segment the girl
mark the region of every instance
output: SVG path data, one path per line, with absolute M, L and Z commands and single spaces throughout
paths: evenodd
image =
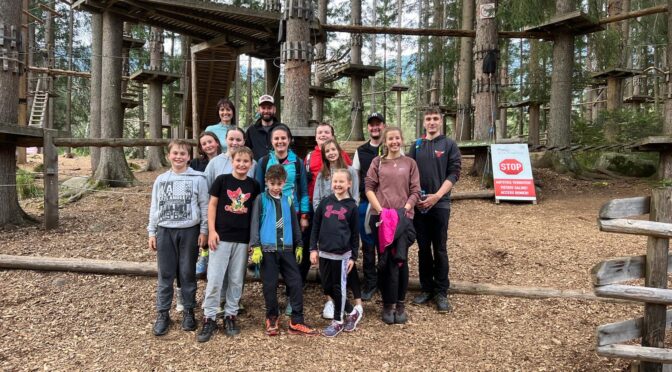
M 357 256 L 359 244 L 358 225 L 358 207 L 349 190 L 353 187 L 351 172 L 345 169 L 336 169 L 332 171 L 331 181 L 333 193 L 322 200 L 315 210 L 311 239 L 310 258 L 312 264 L 317 266 L 319 257 L 319 266 L 323 289 L 334 300 L 334 318 L 331 324 L 322 332 L 325 337 L 335 337 L 343 330 L 350 332 L 355 330 L 357 323 L 361 318 L 359 312 L 350 303 L 347 298 L 346 285 L 348 273 L 353 269 Z M 348 314 L 344 324 L 343 319 L 344 311 Z
M 235 127 L 228 130 L 225 140 L 226 140 L 226 151 L 213 159 L 210 162 L 204 171 L 209 188 L 217 177 L 222 174 L 230 174 L 233 170 L 231 153 L 236 149 L 245 146 L 244 134 L 243 130 L 237 127 Z M 255 173 L 256 163 L 254 160 L 247 176 L 253 177 Z
M 228 98 L 222 98 L 217 102 L 218 115 L 220 119 L 220 123 L 214 124 L 207 127 L 205 131 L 211 131 L 223 142 L 226 137 L 229 130 L 236 128 L 235 113 L 235 106 Z M 222 152 L 227 152 L 227 146 L 225 142 L 222 148 Z
M 190 163 L 190 167 L 194 170 L 201 172 L 205 170 L 210 160 L 218 155 L 222 152 L 220 140 L 214 133 L 206 130 L 199 135 L 199 157 L 193 159 Z
M 371 208 L 370 226 L 380 255 L 378 269 L 378 286 L 381 291 L 383 302 L 382 320 L 387 324 L 404 324 L 407 320 L 404 302 L 408 284 L 408 272 L 407 250 L 415 238 L 415 232 L 411 221 L 413 217 L 414 207 L 419 198 L 420 190 L 419 174 L 416 162 L 412 158 L 402 155 L 403 141 L 402 133 L 399 128 L 389 127 L 383 131 L 383 151 L 381 156 L 374 158 L 367 173 L 365 189 Z

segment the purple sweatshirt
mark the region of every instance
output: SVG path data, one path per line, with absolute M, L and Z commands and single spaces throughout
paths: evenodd
M 402 208 L 408 203 L 411 207 L 408 217 L 413 218 L 413 210 L 415 205 L 419 199 L 420 189 L 420 181 L 418 169 L 416 162 L 411 158 L 403 155 L 395 159 L 386 159 L 381 161 L 380 157 L 374 158 L 368 171 L 365 183 L 365 190 L 374 192 L 382 208 L 397 209 Z M 376 210 L 372 210 L 371 214 L 377 214 Z

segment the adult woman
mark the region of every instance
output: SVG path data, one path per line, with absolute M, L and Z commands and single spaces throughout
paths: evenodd
M 374 158 L 367 174 L 365 190 L 371 206 L 370 224 L 380 256 L 378 268 L 378 283 L 383 299 L 383 307 L 382 320 L 387 324 L 404 324 L 407 320 L 404 302 L 407 289 L 409 272 L 407 258 L 407 250 L 415 238 L 412 222 L 414 207 L 419 198 L 420 190 L 419 172 L 415 161 L 402 153 L 403 139 L 401 129 L 389 126 L 383 133 L 383 155 Z
M 214 133 L 222 143 L 222 151 L 223 153 L 227 152 L 227 145 L 224 143 L 227 136 L 228 131 L 233 128 L 236 128 L 235 115 L 235 106 L 228 98 L 223 98 L 218 101 L 217 105 L 220 122 L 207 127 L 206 130 Z

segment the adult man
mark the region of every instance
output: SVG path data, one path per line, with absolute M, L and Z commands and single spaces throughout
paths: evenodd
M 274 99 L 271 95 L 265 94 L 259 98 L 258 114 L 260 114 L 260 118 L 248 128 L 245 134 L 245 145 L 253 150 L 254 160 L 259 161 L 260 158 L 268 154 L 272 149 L 270 141 L 270 131 L 279 124 L 281 124 L 275 117 L 276 107 L 274 103 Z
M 443 313 L 450 312 L 452 308 L 448 300 L 447 294 L 449 286 L 448 272 L 449 268 L 447 249 L 447 233 L 450 214 L 450 191 L 459 178 L 461 169 L 461 157 L 457 144 L 441 133 L 442 121 L 441 111 L 437 108 L 429 108 L 424 113 L 423 125 L 426 132 L 425 136 L 417 140 L 411 147 L 409 156 L 415 159 L 420 173 L 421 192 L 421 201 L 416 204 L 416 210 L 414 222 L 419 250 L 419 274 L 422 293 L 413 299 L 414 304 L 424 304 L 433 299 L 438 312 Z
M 365 191 L 365 182 L 366 176 L 372 161 L 380 152 L 380 148 L 382 132 L 385 126 L 385 120 L 382 114 L 375 112 L 370 115 L 367 120 L 367 129 L 369 134 L 370 140 L 366 143 L 360 146 L 355 153 L 352 166 L 358 171 L 360 181 L 359 185 L 360 191 L 359 217 L 360 229 L 360 235 L 362 242 L 362 251 L 364 280 L 362 292 L 362 300 L 369 301 L 377 289 L 376 255 L 373 238 L 371 234 L 367 234 L 364 227 L 366 212 L 369 206 Z

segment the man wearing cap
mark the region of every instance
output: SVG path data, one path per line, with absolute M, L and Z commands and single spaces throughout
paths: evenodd
M 377 112 L 373 112 L 367 119 L 367 129 L 369 134 L 370 140 L 358 148 L 354 156 L 352 167 L 358 171 L 360 182 L 359 227 L 362 244 L 362 249 L 364 281 L 362 291 L 362 300 L 369 301 L 377 289 L 376 284 L 377 280 L 376 265 L 376 254 L 372 235 L 365 232 L 365 218 L 369 203 L 364 189 L 366 176 L 373 159 L 380 154 L 380 148 L 382 132 L 385 127 L 385 120 L 383 115 Z
M 269 153 L 272 149 L 270 141 L 270 131 L 280 123 L 275 117 L 276 109 L 273 96 L 264 93 L 259 99 L 258 113 L 260 117 L 257 121 L 248 128 L 245 134 L 245 145 L 253 151 L 255 161 L 257 161 Z

